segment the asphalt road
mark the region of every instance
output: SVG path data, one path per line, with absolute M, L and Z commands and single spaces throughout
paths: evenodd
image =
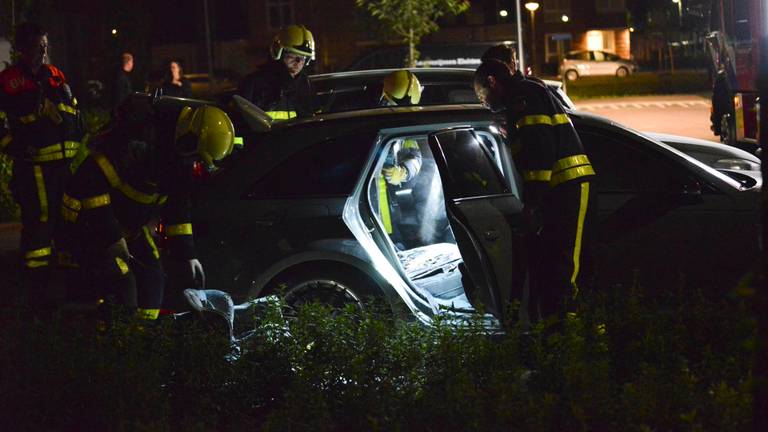
M 640 131 L 659 132 L 686 136 L 718 142 L 718 137 L 712 134 L 710 127 L 710 100 L 700 95 L 670 95 L 668 96 L 644 96 L 613 98 L 587 99 L 575 102 L 578 109 L 605 117 Z

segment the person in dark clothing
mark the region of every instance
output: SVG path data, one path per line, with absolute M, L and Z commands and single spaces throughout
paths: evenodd
M 245 77 L 240 84 L 238 94 L 263 110 L 274 120 L 285 120 L 296 117 L 308 117 L 313 115 L 315 110 L 314 91 L 312 85 L 304 68 L 311 61 L 315 59 L 315 44 L 311 32 L 301 25 L 290 25 L 278 32 L 270 49 L 270 59 L 255 72 Z
M 167 74 L 164 80 L 161 88 L 162 90 L 162 94 L 166 96 L 189 98 L 191 97 L 191 91 L 189 83 L 187 80 L 183 79 L 183 69 L 178 61 L 173 60 L 169 62 Z
M 234 129 L 228 116 L 218 108 L 207 106 L 197 108 L 185 107 L 178 116 L 176 128 L 168 127 L 168 119 L 176 117 L 177 111 L 161 112 L 146 97 L 129 97 L 120 108 L 114 126 L 95 139 L 93 151 L 75 172 L 63 195 L 61 211 L 65 223 L 61 232 L 62 243 L 71 254 L 79 268 L 78 284 L 70 294 L 71 301 L 80 302 L 108 298 L 116 303 L 137 311 L 140 317 L 149 320 L 157 318 L 162 301 L 165 283 L 159 250 L 154 241 L 150 224 L 159 216 L 164 228 L 163 232 L 168 239 L 169 257 L 174 262 L 185 263 L 191 279 L 204 278 L 202 267 L 195 254 L 192 235 L 190 195 L 193 163 L 199 160 L 210 167 L 233 151 Z
M 524 181 L 523 199 L 525 220 L 529 235 L 528 250 L 528 262 L 531 279 L 531 298 L 544 318 L 557 314 L 561 317 L 567 312 L 573 312 L 583 274 L 582 263 L 589 249 L 589 228 L 594 210 L 592 181 L 595 173 L 578 136 L 564 108 L 545 86 L 524 76 L 519 72 L 512 73 L 507 64 L 491 59 L 483 63 L 476 71 L 474 83 L 476 93 L 481 102 L 493 112 L 505 112 L 508 131 L 516 165 Z
M 134 59 L 132 54 L 128 52 L 124 52 L 121 56 L 121 64 L 115 76 L 112 84 L 111 99 L 111 108 L 114 113 L 120 105 L 124 102 L 127 97 L 133 93 L 133 88 L 130 75 L 134 67 Z
M 16 28 L 15 47 L 19 54 L 19 63 L 0 73 L 0 150 L 12 157 L 14 162 L 10 188 L 21 209 L 22 230 L 20 248 L 23 260 L 22 280 L 29 305 L 33 308 L 43 310 L 51 306 L 47 288 L 53 253 L 53 233 L 59 219 L 57 210 L 60 205 L 63 187 L 70 175 L 69 164 L 77 152 L 84 132 L 77 104 L 62 72 L 47 62 L 48 39 L 46 31 L 35 23 L 23 23 Z

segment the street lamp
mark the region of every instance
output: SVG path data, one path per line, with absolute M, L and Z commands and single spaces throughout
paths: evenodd
M 499 15 L 504 18 L 508 16 L 508 11 L 503 9 L 499 11 Z
M 565 14 L 564 13 L 561 17 L 562 22 L 567 22 L 565 23 L 569 22 L 569 16 Z
M 679 25 L 682 26 L 682 0 L 672 0 L 673 3 L 677 4 L 678 8 Z
M 535 12 L 540 6 L 538 2 L 525 2 L 525 8 L 530 11 L 531 19 L 531 63 L 532 69 L 536 69 L 537 62 L 536 61 L 536 42 L 535 19 Z M 522 72 L 525 74 L 525 71 Z

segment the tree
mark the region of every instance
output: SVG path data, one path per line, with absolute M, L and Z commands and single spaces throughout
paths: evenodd
M 447 14 L 456 15 L 461 14 L 469 8 L 470 4 L 468 0 L 355 0 L 357 5 L 382 22 L 389 31 L 402 38 L 408 45 L 407 67 L 415 67 L 418 56 L 415 46 L 419 43 L 422 37 L 439 29 L 436 21 L 441 17 Z

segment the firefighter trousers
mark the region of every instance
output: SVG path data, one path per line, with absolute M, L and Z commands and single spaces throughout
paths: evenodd
M 108 248 L 99 248 L 89 247 L 86 239 L 79 236 L 66 242 L 72 246 L 72 252 L 78 267 L 72 270 L 68 282 L 70 300 L 78 302 L 107 299 L 115 303 L 137 311 L 140 317 L 146 319 L 156 319 L 162 303 L 165 285 L 165 275 L 161 264 L 159 251 L 148 228 L 144 226 L 136 232 L 126 236 L 129 258 Z
M 61 201 L 63 189 L 71 174 L 67 161 L 56 161 L 44 163 L 34 163 L 16 159 L 14 163 L 10 187 L 12 193 L 20 208 L 22 227 L 20 245 L 22 264 L 22 283 L 29 307 L 46 309 L 54 306 L 48 288 L 48 281 L 52 262 L 54 232 L 59 221 Z
M 591 248 L 596 206 L 594 188 L 590 181 L 560 185 L 554 190 L 542 209 L 542 228 L 539 236 L 529 247 L 529 268 L 531 276 L 531 304 L 536 317 L 536 305 L 543 319 L 553 315 L 563 316 L 567 312 L 575 312 L 576 303 L 583 285 L 592 272 Z

